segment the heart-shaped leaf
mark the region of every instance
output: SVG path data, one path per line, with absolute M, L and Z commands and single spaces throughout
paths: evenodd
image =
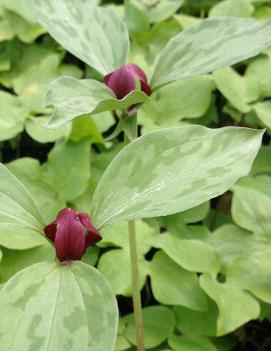
M 115 298 L 109 285 L 102 275 L 94 268 L 81 262 L 74 262 L 63 266 L 56 262 L 52 263 L 44 262 L 33 265 L 18 273 L 9 280 L 0 291 L 0 314 L 6 318 L 1 318 L 0 325 L 1 336 L 0 341 L 0 348 L 10 351 L 27 351 L 31 349 L 39 351 L 65 351 L 68 347 L 69 351 L 112 351 L 114 348 L 117 329 L 118 310 Z
M 185 30 L 171 39 L 162 51 L 153 75 L 151 86 L 155 88 L 174 81 L 208 73 L 223 67 L 229 66 L 258 54 L 265 48 L 271 45 L 271 21 L 258 21 L 251 19 L 233 18 L 207 19 Z
M 83 61 L 104 75 L 117 69 L 125 63 L 129 49 L 129 40 L 127 28 L 121 19 L 111 10 L 93 5 L 92 1 L 78 0 L 75 2 L 72 0 L 38 0 L 36 9 L 39 22 L 47 29 L 50 35 L 66 49 Z
M 93 221 L 98 228 L 120 220 L 128 220 L 169 215 L 189 209 L 225 192 L 239 178 L 248 173 L 261 143 L 262 131 L 243 128 L 228 127 L 219 129 L 210 129 L 200 126 L 189 126 L 171 128 L 153 132 L 141 137 L 124 148 L 110 164 L 99 183 L 93 198 L 91 213 Z

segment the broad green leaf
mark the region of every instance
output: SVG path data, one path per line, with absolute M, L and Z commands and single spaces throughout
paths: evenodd
M 39 161 L 33 158 L 29 158 L 23 157 L 24 158 L 19 158 L 11 162 L 6 165 L 11 172 L 19 179 L 30 192 L 34 198 L 37 205 L 44 218 L 45 222 L 48 223 L 55 219 L 56 214 L 63 208 L 67 206 L 66 205 L 59 195 L 59 183 L 57 182 L 49 184 L 51 179 L 48 179 L 48 175 L 44 172 L 43 166 L 40 165 Z M 22 236 L 21 241 L 25 240 Z
M 168 338 L 172 333 L 174 329 L 175 325 L 175 320 L 173 312 L 169 308 L 162 306 L 149 306 L 142 310 L 143 314 L 144 332 L 144 344 L 146 349 L 154 348 L 158 346 Z M 134 314 L 130 314 L 122 318 L 126 326 L 125 336 L 132 344 L 136 345 L 136 334 L 135 327 Z
M 15 223 L 4 223 L 5 218 L 0 215 L 0 246 L 10 249 L 17 250 L 24 250 L 44 245 L 47 240 L 42 236 L 37 234 L 34 230 L 27 228 L 23 227 Z
M 79 117 L 73 121 L 72 128 L 71 132 L 69 136 L 69 140 L 71 140 L 77 142 L 81 140 L 81 139 L 88 138 L 91 143 L 103 143 L 104 141 L 103 137 L 99 131 L 95 123 L 91 117 L 89 116 L 83 116 Z
M 146 12 L 141 9 L 140 6 L 137 6 L 137 3 L 129 0 L 125 1 L 125 5 L 124 10 L 125 8 L 124 16 L 125 22 L 129 31 L 132 35 L 137 35 L 143 32 L 144 32 L 148 31 L 150 26 L 150 22 Z
M 48 128 L 59 128 L 72 120 L 76 117 L 82 115 L 98 113 L 110 110 L 126 109 L 130 106 L 138 103 L 142 103 L 148 99 L 148 96 L 142 92 L 138 91 L 133 91 L 121 100 L 117 99 L 112 91 L 103 84 L 95 80 L 78 80 L 68 76 L 66 77 L 62 77 L 54 81 L 49 87 L 45 96 L 44 101 L 44 106 L 54 106 L 55 108 L 53 115 L 47 125 Z
M 267 245 L 265 251 L 261 251 L 255 252 L 255 250 L 251 250 L 247 255 L 236 260 L 233 263 L 227 270 L 227 282 L 230 284 L 249 291 L 254 295 L 263 301 L 267 303 L 271 303 L 271 259 L 270 261 L 271 249 L 269 245 L 269 251 Z
M 170 305 L 178 305 L 186 307 L 192 310 L 203 311 L 207 308 L 207 301 L 205 295 L 199 286 L 197 275 L 187 271 L 182 268 L 161 251 L 158 251 L 151 262 L 150 271 L 152 291 L 156 300 L 163 304 Z
M 258 80 L 254 77 L 242 77 L 235 71 L 232 68 L 228 67 L 221 70 L 214 72 L 213 76 L 217 87 L 220 91 L 234 107 L 238 109 L 241 113 L 246 113 L 250 111 L 252 107 L 249 103 L 256 101 L 260 94 L 260 88 Z
M 204 272 L 217 273 L 219 269 L 220 264 L 217 256 L 215 252 L 212 247 L 205 243 L 198 240 L 183 240 L 169 234 L 161 235 L 155 240 L 153 246 L 162 249 L 168 256 L 178 264 L 184 268 L 189 271 L 196 272 Z
M 271 220 L 270 216 L 271 204 L 271 197 L 255 189 L 243 186 L 236 185 L 233 189 L 234 194 L 233 198 L 232 209 L 232 215 L 235 222 L 240 226 L 251 231 L 270 236 L 271 230 Z
M 42 105 L 42 100 L 50 82 L 54 79 L 65 74 L 71 76 L 80 77 L 82 72 L 79 70 L 68 70 L 66 65 L 60 66 L 61 58 L 58 53 L 52 52 L 45 52 L 45 56 L 43 57 L 37 62 L 31 58 L 34 62 L 31 64 L 22 63 L 18 72 L 12 82 L 15 92 L 20 95 L 23 102 L 31 111 L 38 112 L 46 112 Z M 33 54 L 35 55 L 35 50 L 33 50 Z
M 198 336 L 171 336 L 168 341 L 170 348 L 171 346 L 174 351 L 197 351 L 201 350 L 208 351 L 218 351 L 218 350 L 207 338 Z
M 66 137 L 69 133 L 71 129 L 71 125 L 67 125 L 60 129 L 56 130 L 49 129 L 44 126 L 49 122 L 49 117 L 41 116 L 43 117 L 32 117 L 28 119 L 27 120 L 25 124 L 25 129 L 31 138 L 40 143 L 45 143 L 54 142 L 61 138 L 62 138 Z
M 150 7 L 147 12 L 150 20 L 150 22 L 154 23 L 158 22 L 162 22 L 174 15 L 177 10 L 183 5 L 185 1 L 183 0 L 165 0 L 163 1 L 157 1 L 155 5 Z
M 146 125 L 149 121 L 155 124 L 156 129 L 178 125 L 181 120 L 200 117 L 206 113 L 211 102 L 212 91 L 214 88 L 214 81 L 208 76 L 204 76 L 185 80 L 187 81 L 179 81 L 165 87 L 161 90 L 153 93 L 148 101 L 141 108 L 138 113 L 139 124 L 143 124 L 145 133 Z
M 190 27 L 196 24 L 201 21 L 201 19 L 196 17 L 181 13 L 177 13 L 179 14 L 175 14 L 174 18 L 180 23 L 183 29 L 189 28 Z
M 25 248 L 40 245 L 43 241 L 38 238 L 36 240 L 34 235 L 39 236 L 39 233 L 43 233 L 44 224 L 43 219 L 35 202 L 25 187 L 4 165 L 0 164 L 0 230 L 3 242 L 8 247 L 18 248 L 15 241 L 13 244 L 9 239 L 4 237 L 4 235 L 13 235 L 14 240 L 17 238 L 20 242 L 18 246 L 22 245 Z M 23 237 L 25 233 L 26 237 L 26 241 L 24 242 Z M 18 235 L 22 235 L 22 239 L 18 239 Z
M 98 266 L 99 271 L 107 278 L 110 283 L 115 294 L 117 295 L 132 296 L 131 268 L 130 265 L 130 252 L 127 222 L 120 222 L 106 227 L 101 232 L 103 239 L 100 245 L 103 247 L 113 246 L 115 248 L 104 253 L 100 258 Z M 140 287 L 143 288 L 148 272 L 149 265 L 143 256 L 152 248 L 152 243 L 157 235 L 157 231 L 141 221 L 136 222 L 137 236 L 137 244 L 138 258 Z
M 157 88 L 163 85 L 177 80 L 205 74 L 224 67 L 232 65 L 238 62 L 257 55 L 265 48 L 271 45 L 271 22 L 261 22 L 250 19 L 227 18 L 221 19 L 207 19 L 192 27 L 185 30 L 170 40 L 162 52 L 155 69 L 151 84 L 153 88 Z
M 38 0 L 36 9 L 39 22 L 47 29 L 50 35 L 66 49 L 83 61 L 104 75 L 113 71 L 123 65 L 126 61 L 127 55 L 129 48 L 129 39 L 126 27 L 122 21 L 115 13 L 108 9 L 96 6 L 91 1 L 77 0 L 76 4 L 71 0 Z
M 183 228 L 183 225 L 191 223 L 199 222 L 206 218 L 210 208 L 209 201 L 206 202 L 198 206 L 188 210 L 184 211 L 183 212 L 159 218 L 161 222 L 162 226 L 167 227 L 169 231 L 172 231 L 177 232 L 179 228 Z
M 263 145 L 260 149 L 258 153 L 254 163 L 251 171 L 252 175 L 255 175 L 265 173 L 271 173 L 271 145 Z
M 130 265 L 130 255 L 128 250 L 119 249 L 115 249 L 106 252 L 100 257 L 98 267 L 99 271 L 106 277 L 110 284 L 114 293 L 115 294 L 129 297 L 132 296 L 131 266 Z M 141 290 L 145 283 L 146 278 L 148 271 L 148 264 L 146 260 L 141 256 L 138 257 L 139 275 L 139 286 Z
M 269 79 L 268 78 L 271 73 L 271 58 L 266 56 L 260 56 L 260 57 L 255 60 L 254 60 L 249 64 L 245 73 L 245 77 L 248 78 L 253 78 L 258 80 L 261 90 L 261 95 L 264 96 L 270 96 L 271 94 L 271 83 Z
M 257 116 L 264 125 L 265 126 L 270 129 L 271 129 L 271 115 L 270 117 L 271 111 L 271 105 L 270 101 L 266 101 L 262 102 L 256 103 L 253 107 L 257 115 Z
M 18 134 L 23 131 L 25 121 L 27 117 L 28 113 L 22 104 L 19 98 L 8 93 L 1 91 L 0 94 L 0 107 L 1 105 L 0 114 L 0 141 L 8 140 L 14 137 Z
M 7 281 L 17 273 L 23 269 L 32 265 L 36 263 L 47 261 L 53 261 L 55 258 L 55 249 L 48 240 L 45 245 L 40 246 L 25 250 L 11 250 L 4 248 L 2 249 L 3 253 L 3 258 L 1 263 L 0 276 L 0 284 L 4 283 Z
M 243 17 L 249 17 L 253 14 L 254 8 L 251 2 L 251 0 L 225 0 L 219 2 L 213 7 L 209 13 L 210 18 L 211 17 Z
M 255 238 L 253 234 L 233 224 L 225 224 L 217 229 L 210 235 L 206 241 L 214 248 L 218 255 L 223 269 L 224 271 L 236 258 L 248 255 L 251 251 L 255 250 L 256 243 Z
M 194 311 L 185 307 L 177 306 L 174 307 L 173 310 L 176 320 L 176 328 L 184 334 L 193 335 L 216 336 L 216 323 L 218 314 L 218 310 L 216 305 L 211 299 L 207 299 L 208 303 L 208 308 L 204 311 Z
M 9 35 L 11 35 L 10 39 L 16 36 L 17 37 L 22 41 L 26 43 L 31 43 L 37 38 L 41 35 L 44 34 L 45 31 L 39 24 L 35 23 L 31 23 L 26 20 L 22 17 L 13 11 L 6 10 L 4 11 L 4 15 L 6 22 L 6 23 L 9 29 L 8 31 Z M 4 28 L 4 35 L 6 34 Z
M 107 224 L 123 220 L 127 220 L 163 216 L 187 210 L 223 193 L 239 178 L 247 174 L 250 169 L 260 145 L 262 132 L 244 128 L 235 128 L 229 127 L 218 129 L 210 129 L 200 126 L 182 126 L 184 127 L 166 129 L 147 134 L 123 148 L 107 169 L 99 183 L 95 192 L 92 203 L 91 215 L 96 227 L 101 228 Z
M 57 145 L 52 149 L 48 156 L 48 162 L 44 165 L 46 177 L 49 184 L 56 185 L 61 199 L 66 201 L 70 201 L 82 194 L 87 188 L 90 175 L 90 144 L 89 140 L 85 139 L 79 142 L 68 141 Z
M 122 351 L 127 350 L 131 348 L 131 345 L 125 337 L 125 335 L 124 337 L 126 327 L 123 319 L 121 317 L 119 320 L 118 328 L 118 332 L 116 344 L 115 351 Z
M 260 307 L 258 302 L 248 293 L 237 287 L 232 286 L 226 283 L 218 283 L 216 279 L 211 277 L 209 274 L 205 274 L 200 277 L 200 284 L 209 297 L 215 301 L 219 310 L 219 314 L 217 322 L 217 335 L 220 336 L 232 332 L 250 320 L 258 318 L 260 313 Z
M 113 351 L 117 332 L 117 323 L 118 313 L 115 298 L 106 280 L 96 269 L 80 262 L 74 262 L 66 265 L 44 262 L 29 267 L 18 273 L 8 281 L 0 291 L 0 313 L 6 317 L 0 321 L 1 336 L 0 341 L 0 347 L 10 351 L 16 350 L 27 351 L 31 349 L 42 351 L 67 350 L 67 342 L 70 351 Z
M 31 23 L 36 23 L 35 8 L 34 9 L 35 1 L 36 0 L 27 0 L 27 2 L 24 0 L 2 0 L 3 6 L 7 9 L 16 13 L 22 17 L 27 21 Z

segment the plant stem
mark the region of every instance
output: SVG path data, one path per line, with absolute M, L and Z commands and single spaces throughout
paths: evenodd
M 139 280 L 138 260 L 137 251 L 136 234 L 136 230 L 135 221 L 128 221 L 129 239 L 130 251 L 131 273 L 132 279 L 133 301 L 134 314 L 135 320 L 136 329 L 137 351 L 144 351 L 144 338 L 143 323 L 142 308 L 140 291 Z
M 142 308 L 140 289 L 139 275 L 138 260 L 137 250 L 136 233 L 136 228 L 135 221 L 129 221 L 128 224 L 129 240 L 130 254 L 131 274 L 133 297 L 133 304 L 135 323 L 136 331 L 137 351 L 144 351 L 144 334 Z M 130 130 L 130 135 L 133 135 L 136 139 L 137 135 L 137 123 L 131 123 L 129 127 L 135 130 Z M 126 133 L 124 135 L 124 144 L 126 145 L 130 142 L 128 137 Z M 137 119 L 137 115 L 127 118 L 133 118 Z

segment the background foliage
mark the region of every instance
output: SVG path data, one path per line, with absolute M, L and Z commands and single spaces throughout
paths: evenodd
M 140 274 L 144 311 L 145 333 L 145 348 L 151 350 L 196 351 L 269 350 L 271 345 L 269 334 L 271 311 L 271 155 L 270 137 L 271 127 L 271 50 L 266 50 L 260 55 L 239 65 L 219 70 L 212 74 L 170 84 L 152 96 L 139 111 L 140 135 L 158 129 L 189 124 L 197 124 L 215 128 L 225 126 L 246 126 L 254 128 L 266 128 L 262 146 L 250 174 L 236 183 L 229 192 L 211 201 L 179 214 L 138 222 Z M 110 112 L 89 116 L 81 116 L 61 129 L 51 130 L 44 128 L 52 111 L 41 104 L 49 82 L 65 74 L 75 78 L 102 78 L 98 73 L 85 65 L 58 45 L 35 21 L 34 1 L 12 0 L 0 0 L 0 158 L 32 193 L 47 223 L 54 219 L 56 212 L 66 206 L 90 212 L 90 199 L 102 174 L 112 159 L 122 149 L 122 136 L 110 141 L 106 140 L 116 126 L 117 118 Z M 150 76 L 157 55 L 172 36 L 207 17 L 231 16 L 264 19 L 271 18 L 271 1 L 251 0 L 176 0 L 156 2 L 131 0 L 123 4 L 109 3 L 104 4 L 122 16 L 127 24 L 132 42 L 129 61 L 138 63 Z M 117 297 L 121 316 L 116 351 L 132 350 L 135 343 L 134 323 L 132 314 L 131 289 L 127 223 L 110 224 L 102 233 L 104 239 L 98 246 L 89 250 L 84 258 L 85 262 L 94 265 L 107 277 Z M 4 283 L 15 273 L 25 267 L 54 257 L 54 250 L 46 241 L 31 232 L 24 233 L 23 240 L 17 231 L 7 233 L 1 226 L 0 239 L 0 284 Z

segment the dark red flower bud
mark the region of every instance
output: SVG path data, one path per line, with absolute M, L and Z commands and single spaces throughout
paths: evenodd
M 47 237 L 54 243 L 56 250 L 56 256 L 61 262 L 69 260 L 80 260 L 88 247 L 93 246 L 102 239 L 99 233 L 92 224 L 88 215 L 84 213 L 74 211 L 70 208 L 65 208 L 59 212 L 55 220 L 44 228 L 44 231 Z
M 104 77 L 104 82 L 107 86 L 113 90 L 116 95 L 118 99 L 122 99 L 131 92 L 136 89 L 136 82 L 138 81 L 140 82 L 141 90 L 142 91 L 149 96 L 152 92 L 150 87 L 147 82 L 147 78 L 145 74 L 137 65 L 133 64 L 126 64 L 117 70 L 109 74 Z

